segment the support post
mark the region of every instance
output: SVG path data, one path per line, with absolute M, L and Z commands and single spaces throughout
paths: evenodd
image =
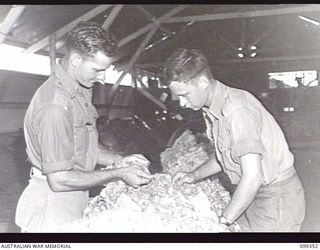
M 112 87 L 108 97 L 108 101 L 107 102 L 109 107 L 111 107 L 114 95 L 115 95 L 115 93 L 119 87 L 121 82 L 125 76 L 131 69 L 134 64 L 140 55 L 143 51 L 145 47 L 150 40 L 156 32 L 158 30 L 159 24 L 157 24 L 146 36 L 142 43 L 141 43 L 139 47 L 126 66 L 123 72 L 116 82 Z
M 55 47 L 56 41 L 54 33 L 51 37 L 50 35 L 49 42 L 49 55 L 50 59 L 51 73 L 52 74 L 54 73 L 56 62 L 56 49 Z

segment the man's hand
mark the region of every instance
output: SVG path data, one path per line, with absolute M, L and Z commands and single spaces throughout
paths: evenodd
M 141 167 L 147 168 L 150 164 L 150 161 L 147 159 L 141 154 L 134 154 L 130 155 L 123 157 L 121 161 L 125 163 L 137 165 Z
M 121 172 L 122 170 L 120 177 L 125 183 L 136 188 L 141 185 L 148 184 L 153 178 L 153 176 L 146 172 L 146 170 L 136 165 L 132 165 L 132 166 L 121 168 Z
M 181 172 L 177 172 L 173 178 L 173 183 L 177 183 L 177 184 L 181 185 L 185 183 L 187 183 L 191 184 L 195 182 L 195 178 L 192 172 L 188 172 L 180 171 Z
M 219 223 L 228 226 L 226 227 L 230 227 L 233 223 L 228 220 L 228 218 L 226 218 L 226 217 L 222 215 L 222 216 L 219 217 Z

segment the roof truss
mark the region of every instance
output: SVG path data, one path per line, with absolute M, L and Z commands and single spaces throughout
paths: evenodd
M 121 47 L 145 33 L 152 29 L 156 26 L 158 25 L 165 20 L 178 13 L 185 9 L 189 5 L 183 5 L 173 9 L 164 15 L 154 21 L 154 23 L 147 25 L 141 28 L 120 41 L 119 44 L 120 48 Z
M 13 5 L 2 23 L 0 27 L 0 45 L 5 40 L 9 33 L 12 27 L 21 15 L 25 9 L 27 7 L 23 5 Z
M 111 25 L 119 14 L 121 10 L 124 6 L 122 5 L 115 5 L 111 12 L 105 21 L 102 26 L 103 29 L 108 30 Z
M 259 17 L 268 16 L 282 15 L 291 14 L 295 14 L 305 12 L 312 12 L 320 10 L 320 4 L 310 4 L 297 7 L 292 7 L 273 9 L 261 10 L 242 12 L 223 13 L 219 14 L 194 15 L 194 16 L 171 17 L 163 21 L 163 23 L 175 23 L 179 22 L 202 21 L 206 21 L 221 20 L 241 18 Z
M 105 11 L 111 7 L 113 6 L 111 5 L 99 5 L 99 6 L 90 11 L 76 19 L 70 23 L 60 29 L 37 42 L 26 49 L 25 53 L 33 53 L 49 45 L 49 41 L 51 36 L 54 36 L 56 40 L 57 40 L 64 35 L 74 28 L 79 22 L 89 20 Z

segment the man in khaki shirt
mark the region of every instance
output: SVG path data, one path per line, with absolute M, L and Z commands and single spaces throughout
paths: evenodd
M 81 22 L 68 35 L 66 41 L 67 52 L 50 77 L 36 92 L 31 101 L 26 113 L 24 121 L 24 131 L 27 148 L 27 154 L 32 166 L 29 184 L 23 192 L 18 202 L 16 213 L 16 224 L 25 232 L 56 232 L 63 224 L 82 218 L 81 213 L 88 201 L 88 190 L 92 187 L 105 184 L 112 181 L 121 180 L 134 187 L 148 183 L 152 178 L 146 167 L 150 162 L 140 154 L 123 157 L 107 150 L 98 145 L 98 135 L 96 127 L 97 112 L 92 103 L 92 88 L 95 82 L 104 81 L 104 71 L 112 64 L 117 48 L 117 43 L 112 34 L 104 30 L 94 22 Z M 95 170 L 96 164 L 109 165 L 122 161 L 128 163 L 127 167 L 109 170 Z
M 174 178 L 176 182 L 182 185 L 186 183 L 193 183 L 222 171 L 228 175 L 232 183 L 238 185 L 230 203 L 220 216 L 220 222 L 227 225 L 231 224 L 236 221 L 240 224 L 242 231 L 299 231 L 305 215 L 305 205 L 304 190 L 294 167 L 294 158 L 288 147 L 286 140 L 281 129 L 272 116 L 253 95 L 246 91 L 229 87 L 220 82 L 213 77 L 206 58 L 200 50 L 179 49 L 169 57 L 165 65 L 164 76 L 169 87 L 173 94 L 179 97 L 181 106 L 195 110 L 202 109 L 206 123 L 208 138 L 213 141 L 216 149 L 216 155 L 211 156 L 210 160 L 191 172 L 178 172 Z

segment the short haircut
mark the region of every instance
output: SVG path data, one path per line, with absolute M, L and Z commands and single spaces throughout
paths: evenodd
M 206 75 L 208 78 L 212 78 L 211 70 L 210 69 L 207 58 L 204 55 L 201 50 L 197 49 L 193 49 L 189 50 L 185 48 L 179 48 L 168 58 L 165 64 L 163 74 L 164 72 L 164 84 L 169 86 L 172 81 L 186 82 L 185 83 L 202 74 Z
M 66 47 L 68 51 L 75 50 L 80 53 L 87 56 L 92 56 L 99 51 L 103 53 L 109 57 L 113 57 L 117 54 L 118 43 L 112 33 L 103 29 L 100 25 L 94 22 L 80 22 L 76 27 L 67 34 L 66 43 Z

